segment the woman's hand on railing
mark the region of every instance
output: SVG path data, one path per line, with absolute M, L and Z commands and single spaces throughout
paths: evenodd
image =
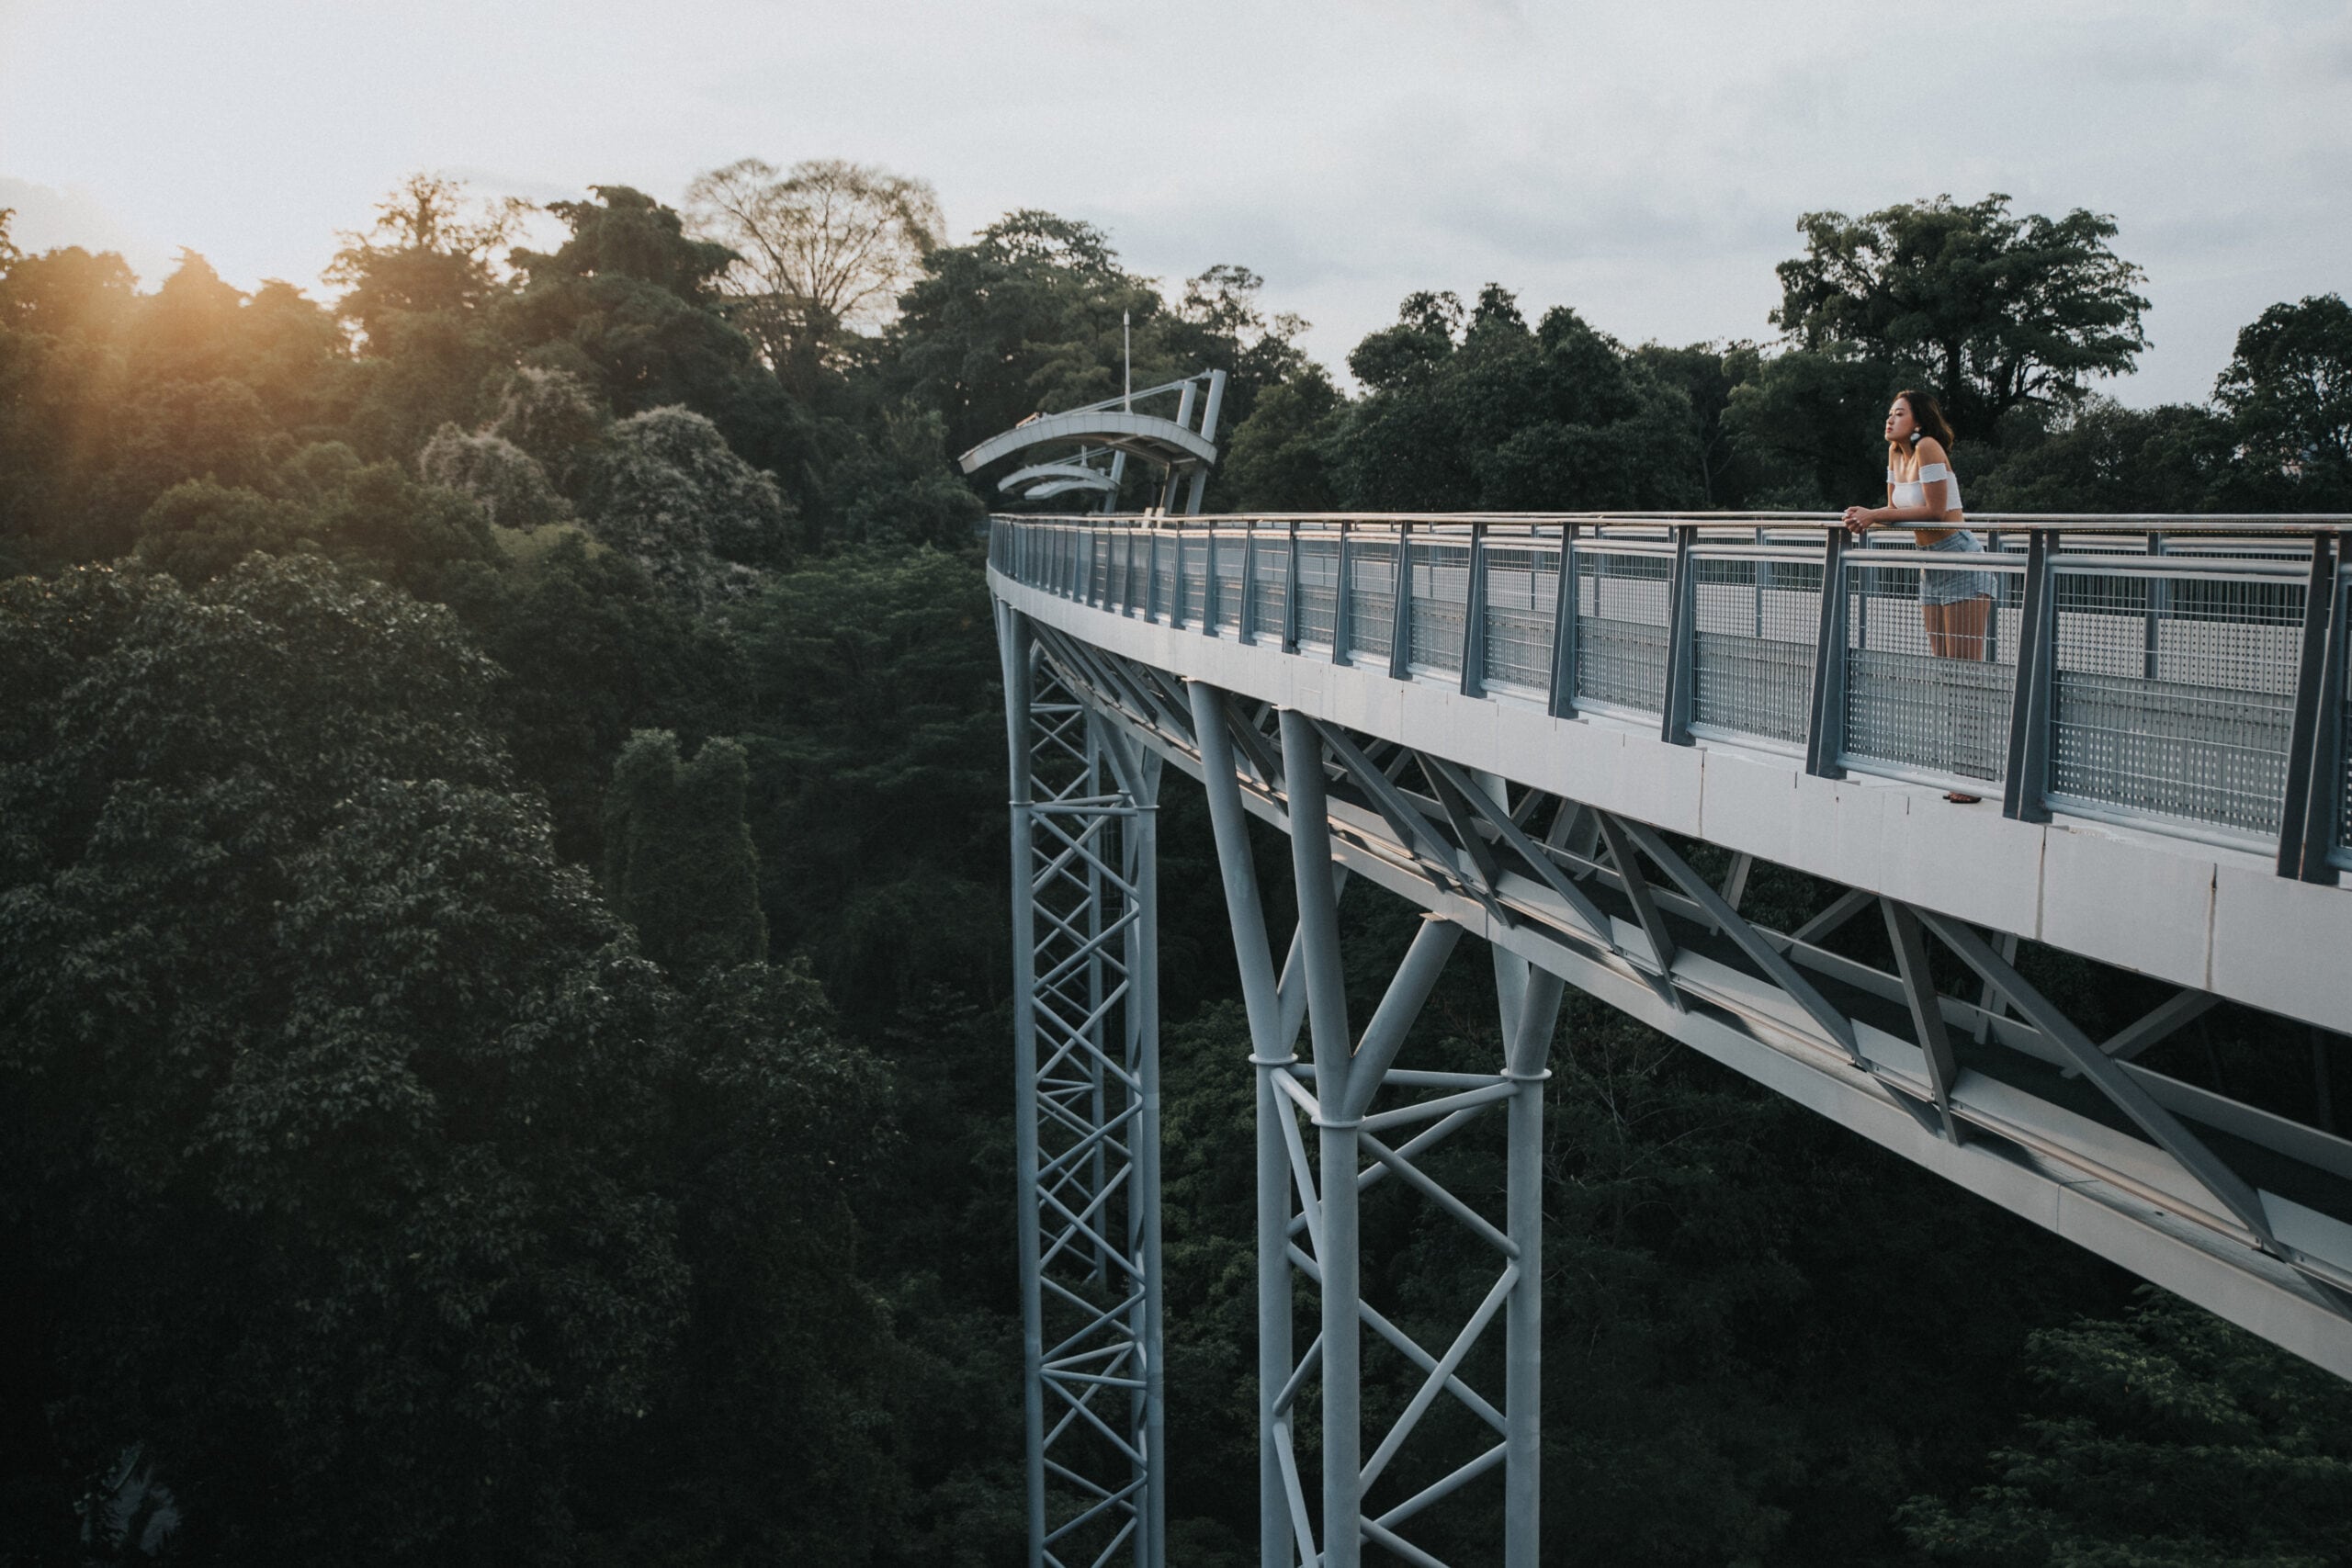
M 1875 513 L 1871 509 L 1860 506 L 1847 508 L 1841 520 L 1848 533 L 1857 538 L 1876 525 Z

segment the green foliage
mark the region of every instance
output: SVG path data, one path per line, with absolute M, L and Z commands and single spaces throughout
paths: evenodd
M 446 423 L 419 456 L 419 468 L 426 482 L 469 497 L 493 526 L 526 531 L 569 519 L 571 511 L 537 462 L 516 445 L 492 433 L 469 434 Z
M 616 413 L 626 416 L 678 404 L 711 421 L 745 462 L 796 481 L 809 457 L 805 416 L 757 356 L 752 343 L 721 316 L 713 279 L 733 261 L 726 247 L 685 236 L 679 214 L 627 186 L 594 186 L 596 200 L 554 203 L 548 209 L 571 232 L 552 254 L 517 249 L 513 258 L 526 280 L 520 293 L 500 301 L 499 320 L 505 341 L 518 345 L 561 344 L 563 367 L 587 378 Z
M 854 1020 L 870 1021 L 910 994 L 920 976 L 964 994 L 994 995 L 1001 986 L 1002 739 L 992 620 L 981 575 L 968 560 L 922 549 L 838 553 L 775 580 L 735 617 L 754 683 L 743 738 L 752 771 L 753 819 L 773 936 L 780 951 L 808 953 L 828 990 Z
M 606 434 L 600 465 L 591 483 L 584 521 L 593 536 L 634 558 L 654 581 L 696 609 L 751 587 L 749 577 L 729 568 L 780 565 L 787 556 L 787 507 L 773 478 L 739 457 L 713 422 L 683 407 L 662 407 L 616 422 Z
M 848 499 L 840 530 L 844 543 L 900 547 L 922 546 L 951 551 L 967 547 L 986 533 L 987 507 L 949 467 L 944 451 L 945 421 L 939 413 L 907 404 L 880 415 L 876 429 L 859 434 L 851 453 L 836 466 L 828 488 Z
M 2234 460 L 2234 437 L 2228 420 L 2209 408 L 2172 404 L 2140 412 L 2095 396 L 2084 399 L 2043 431 L 2029 425 L 2013 435 L 1998 467 L 1968 495 L 1972 505 L 1986 511 L 2165 513 L 2210 510 L 2261 510 L 2264 503 Z
M 2129 1316 L 2036 1331 L 2026 1350 L 2041 1414 L 2024 1420 L 2015 1440 L 1990 1456 L 1996 1478 L 1955 1505 L 1927 1496 L 1906 1505 L 1901 1517 L 1911 1540 L 1936 1560 L 2003 1568 L 2317 1568 L 2352 1559 L 2352 1393 L 2337 1379 L 2153 1288 L 2143 1288 Z
M 1336 470 L 1341 498 L 1351 506 L 1382 511 L 1648 509 L 1688 503 L 1698 495 L 1688 399 L 1566 307 L 1555 307 L 1531 333 L 1510 293 L 1490 284 L 1455 338 L 1463 310 L 1452 295 L 1413 295 L 1403 303 L 1397 325 L 1368 337 L 1350 361 L 1370 390 L 1339 434 Z
M 1758 465 L 1760 472 L 1756 505 L 1831 511 L 1859 502 L 1876 505 L 1884 494 L 1884 446 L 1876 439 L 1890 395 L 1900 387 L 1899 374 L 1884 362 L 1849 355 L 1793 350 L 1756 358 L 1749 375 L 1729 392 L 1724 422 L 1735 448 Z M 1975 450 L 1966 446 L 1953 455 L 1967 478 L 1966 460 Z
M 582 379 L 560 370 L 526 365 L 509 373 L 498 396 L 492 419 L 486 433 L 514 445 L 536 461 L 566 495 L 573 494 L 592 466 L 594 453 L 610 415 Z
M 1855 219 L 1826 211 L 1805 214 L 1798 223 L 1807 252 L 1778 266 L 1783 299 L 1770 319 L 1807 351 L 1886 363 L 1901 378 L 1924 379 L 1939 397 L 1962 438 L 1984 440 L 2012 406 L 2065 404 L 2083 394 L 2086 379 L 2128 371 L 2147 342 L 2140 320 L 2149 302 L 2135 291 L 2144 274 L 2112 252 L 2115 220 L 2078 209 L 2059 219 L 2010 215 L 2007 197 L 1996 194 L 1964 206 L 1945 196 L 1926 202 L 1900 203 Z
M 569 1562 L 683 1514 L 645 1506 L 690 1477 L 694 1518 L 755 1552 L 794 1554 L 881 1540 L 891 1472 L 854 1415 L 888 1397 L 895 1354 L 875 1302 L 856 1284 L 842 1184 L 855 1129 L 880 1116 L 872 1066 L 836 1041 L 812 982 L 756 965 L 722 970 L 682 996 L 639 958 L 585 877 L 554 857 L 543 810 L 513 789 L 484 704 L 495 674 L 446 614 L 313 560 L 256 561 L 193 593 L 166 578 L 88 570 L 9 585 L 0 602 L 0 673 L 17 695 L 0 729 L 0 1003 L 15 1021 L 0 1047 L 1 1220 L 34 1336 L 8 1342 L 10 1388 L 58 1376 L 45 1512 L 71 1517 L 74 1478 L 140 1445 L 187 1518 L 176 1548 L 209 1560 Z
M 2292 478 L 2292 510 L 2338 510 L 2352 506 L 2352 309 L 2340 295 L 2329 294 L 2272 306 L 2239 334 L 2233 357 L 2217 382 L 2217 398 L 2234 422 L 2238 435 L 2256 460 Z
M 1292 378 L 1265 389 L 1250 416 L 1234 429 L 1221 454 L 1222 474 L 1238 509 L 1273 512 L 1329 510 L 1336 505 L 1336 485 L 1331 471 L 1345 400 L 1319 366 L 1311 366 Z
M 1761 369 L 1761 355 L 1752 343 L 1702 344 L 1673 347 L 1652 343 L 1634 350 L 1635 356 L 1666 386 L 1681 390 L 1690 406 L 1688 432 L 1701 502 L 1709 510 L 1741 510 L 1758 505 L 1757 498 L 1769 480 L 1766 467 L 1735 440 L 1727 415 L 1733 393 Z
M 639 731 L 621 753 L 605 800 L 604 882 L 615 908 L 637 928 L 644 952 L 679 977 L 760 961 L 766 956 L 767 931 L 758 902 L 756 856 L 744 819 L 748 775 L 742 747 L 724 739 L 706 741 L 691 762 L 681 762 L 675 737 L 668 731 Z

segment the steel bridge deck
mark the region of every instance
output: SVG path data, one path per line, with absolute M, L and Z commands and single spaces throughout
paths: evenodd
M 1112 754 L 1165 759 L 1209 791 L 1259 1075 L 1262 1562 L 1355 1564 L 1367 1541 L 1409 1562 L 1435 1562 L 1401 1534 L 1416 1513 L 1493 1471 L 1505 1477 L 1506 1563 L 1534 1562 L 1541 1077 L 1561 984 L 1573 985 L 1926 1168 L 2341 1374 L 2352 1378 L 2352 1141 L 2145 1068 L 2134 1058 L 2225 998 L 2333 1032 L 2352 1028 L 2352 894 L 2343 889 L 2345 592 L 2333 533 L 2101 556 L 2045 529 L 2010 560 L 2007 656 L 1929 660 L 1917 644 L 1917 567 L 1838 547 L 1702 541 L 1697 528 L 1619 538 L 1554 525 L 1549 604 L 1510 581 L 1545 555 L 1541 526 L 1378 524 L 1253 525 L 999 519 L 990 568 L 1004 633 Z M 1397 1179 L 1498 1249 L 1498 1282 L 1452 1348 L 1417 1346 L 1360 1295 L 1352 1191 Z M 1396 1049 L 1447 951 L 1465 932 L 1492 944 L 1507 1053 L 1496 1075 L 1444 1083 L 1396 1065 Z M 1338 987 L 1333 874 L 1381 886 L 1430 916 L 1374 1019 L 1351 1027 Z M 2164 979 L 2178 990 L 2125 1031 L 2095 1042 L 2010 965 L 2021 937 Z M 1427 1179 L 1414 1155 L 1470 1116 L 1509 1109 L 1508 1213 L 1493 1219 Z M 1413 1498 L 1380 1493 L 1381 1475 L 1432 1398 L 1464 1404 L 1499 1439 Z M 1424 1396 L 1369 1457 L 1357 1449 L 1356 1337 L 1369 1329 L 1424 1369 Z M 1239 822 L 1250 814 L 1291 835 L 1302 922 L 1277 976 Z M 1761 859 L 1842 887 L 1831 908 L 1796 931 L 1767 931 L 1738 911 L 1748 867 Z M 1466 1348 L 1498 1323 L 1509 1342 L 1507 1388 L 1491 1403 L 1456 1375 Z M 1292 1410 L 1312 1382 L 1323 1390 L 1320 1508 L 1290 1436 Z M 1893 959 L 1877 969 L 1824 945 L 1847 919 L 1883 921 Z M 1288 1309 L 1294 1274 L 1321 1300 L 1321 1334 L 1297 1353 Z M 1735 852 L 1721 886 L 1692 872 L 1675 838 Z M 1956 806 L 1941 792 L 1973 781 L 1996 800 Z M 1973 1002 L 1936 982 L 1965 971 Z

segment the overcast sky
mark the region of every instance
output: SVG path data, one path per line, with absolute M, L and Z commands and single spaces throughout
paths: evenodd
M 1412 288 L 1510 286 L 1531 314 L 1564 301 L 1624 341 L 1763 337 L 1800 212 L 2006 191 L 2024 212 L 2090 208 L 2119 220 L 2120 252 L 2147 268 L 2152 349 L 2115 393 L 2132 404 L 2206 397 L 2240 327 L 2270 303 L 2352 287 L 2352 2 L 1846 4 L 1520 4 L 1510 0 L 1190 0 L 1179 5 L 1015 4 L 1003 0 L 407 1 L 395 6 L 282 0 L 0 0 L 0 196 L 28 248 L 72 243 L 122 248 L 149 279 L 184 245 L 243 287 L 274 276 L 311 287 L 336 243 L 402 175 L 423 168 L 463 176 L 485 191 L 545 200 L 617 182 L 676 201 L 694 173 L 738 158 L 847 157 L 931 179 L 959 238 L 1012 207 L 1039 207 L 1104 226 L 1130 265 L 1171 283 L 1220 261 L 1262 272 L 1267 304 L 1310 319 L 1309 350 L 1333 366 Z

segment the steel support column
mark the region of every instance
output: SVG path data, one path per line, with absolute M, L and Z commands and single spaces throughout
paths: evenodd
M 1000 604 L 997 614 L 1011 759 L 1017 1222 L 1023 1312 L 1028 1560 L 1034 1568 L 1098 1568 L 1125 1554 L 1137 1568 L 1163 1568 L 1165 1454 L 1160 1262 L 1155 807 L 1160 761 L 1082 702 L 1039 650 L 1027 619 Z

